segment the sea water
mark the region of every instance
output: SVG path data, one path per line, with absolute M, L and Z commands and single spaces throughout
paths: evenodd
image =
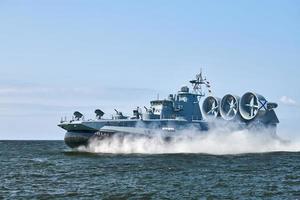
M 70 149 L 61 141 L 0 141 L 0 199 L 300 199 L 300 152 L 268 152 L 215 155 L 203 153 L 104 153 Z

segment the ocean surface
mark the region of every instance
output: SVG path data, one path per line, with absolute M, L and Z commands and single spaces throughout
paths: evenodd
M 192 154 L 107 154 L 72 151 L 61 141 L 0 141 L 0 199 L 300 199 L 300 152 L 281 152 L 228 155 Z

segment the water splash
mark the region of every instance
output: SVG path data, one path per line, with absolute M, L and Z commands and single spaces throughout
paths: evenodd
M 229 154 L 258 153 L 280 151 L 288 151 L 295 152 L 300 151 L 300 142 L 295 142 L 283 140 L 267 131 L 254 132 L 249 130 L 244 130 L 230 131 L 230 129 L 219 129 L 221 128 L 204 133 L 198 133 L 192 130 L 176 133 L 170 140 L 166 140 L 163 133 L 156 133 L 150 137 L 133 135 L 119 136 L 118 135 L 102 140 L 94 140 L 86 147 L 80 147 L 79 150 L 84 151 L 99 153 L 128 154 L 132 153 L 151 154 L 165 154 L 188 153 L 201 153 L 218 155 Z

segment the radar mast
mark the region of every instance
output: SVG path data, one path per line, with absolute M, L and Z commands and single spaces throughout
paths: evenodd
M 200 73 L 196 75 L 196 79 L 190 81 L 190 82 L 193 86 L 194 93 L 199 97 L 201 97 L 205 96 L 205 93 L 203 92 L 202 85 L 204 85 L 208 88 L 208 92 L 211 93 L 210 87 L 210 83 L 209 83 L 206 78 L 207 77 L 203 78 L 202 67 L 200 70 Z

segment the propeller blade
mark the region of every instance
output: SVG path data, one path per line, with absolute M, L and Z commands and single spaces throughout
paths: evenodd
M 258 112 L 258 110 L 254 110 L 254 114 L 255 116 Z
M 234 114 L 238 113 L 237 112 L 237 109 L 235 108 L 233 108 Z
M 227 99 L 227 102 L 230 106 L 230 102 L 231 103 L 229 99 Z
M 249 104 L 252 106 L 254 106 L 254 95 L 251 99 Z
M 254 115 L 254 108 L 252 107 L 250 111 L 250 117 L 253 117 Z
M 212 108 L 214 108 L 216 103 L 215 100 L 212 104 Z
M 232 99 L 230 103 L 230 106 L 233 107 L 234 105 L 234 99 Z
M 233 109 L 234 108 L 230 108 L 226 115 L 227 116 L 229 116 Z
M 217 113 L 218 105 L 216 105 L 216 101 L 213 101 L 212 105 L 211 103 L 211 108 L 207 113 L 207 114 L 211 114 L 215 116 L 217 116 L 218 112 Z

